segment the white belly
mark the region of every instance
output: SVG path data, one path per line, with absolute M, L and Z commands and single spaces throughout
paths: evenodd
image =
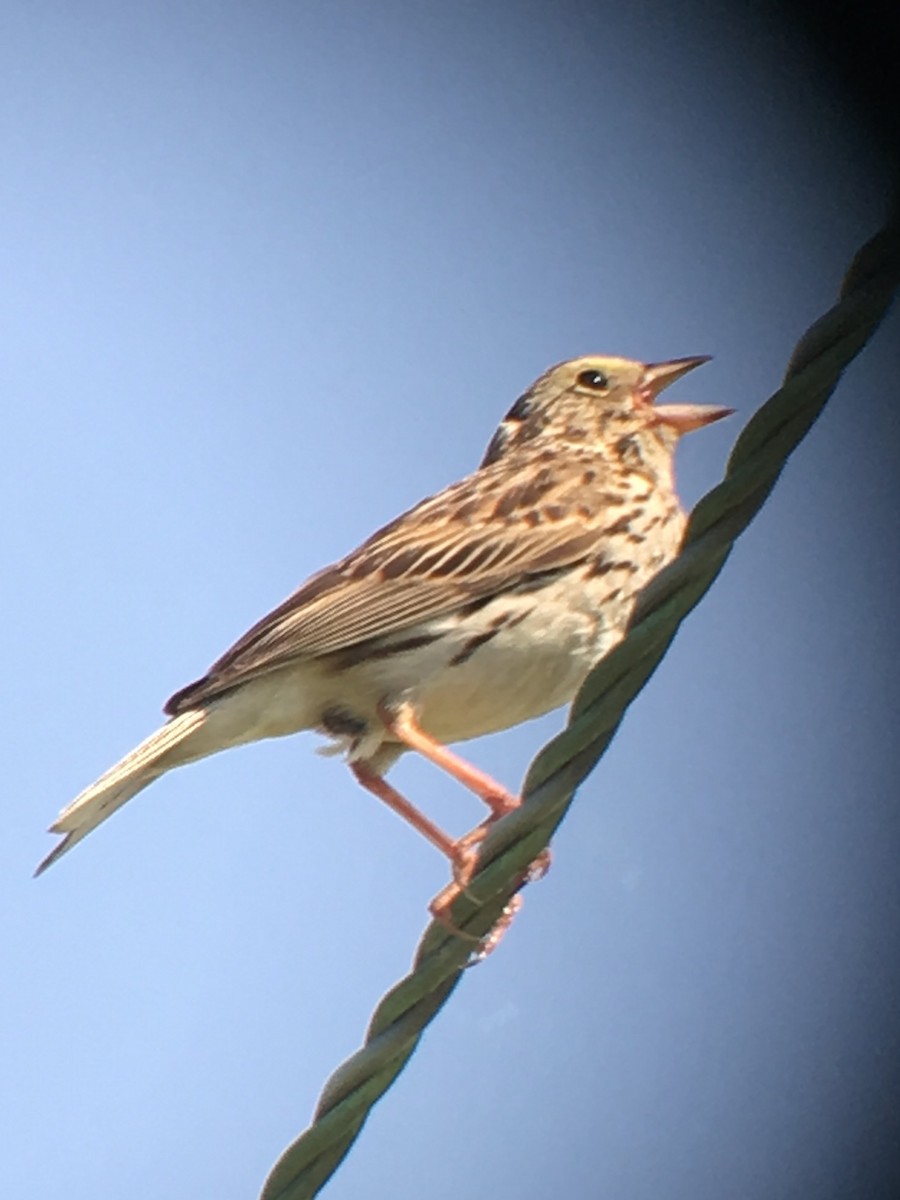
M 545 591 L 538 607 L 530 595 L 494 600 L 477 614 L 478 619 L 459 624 L 453 619 L 433 621 L 427 629 L 444 635 L 429 646 L 360 666 L 360 673 L 366 677 L 366 688 L 381 695 L 412 700 L 423 728 L 441 742 L 456 742 L 504 729 L 547 712 L 569 702 L 592 666 L 621 635 L 619 628 L 610 629 L 596 612 L 574 604 L 570 594 L 566 604 L 553 605 Z M 503 615 L 513 613 L 511 621 L 466 657 L 465 649 Z
M 631 602 L 592 608 L 585 594 L 560 581 L 542 589 L 539 605 L 532 593 L 495 598 L 466 620 L 445 616 L 411 629 L 402 630 L 372 647 L 319 659 L 300 661 L 294 666 L 249 682 L 228 698 L 239 730 L 233 741 L 282 736 L 310 727 L 331 732 L 337 743 L 357 757 L 372 758 L 386 742 L 379 706 L 411 701 L 423 729 L 441 742 L 454 743 L 501 730 L 543 714 L 570 702 L 590 668 L 620 639 L 631 607 Z M 346 736 L 332 722 L 335 712 L 347 721 Z M 428 643 L 403 650 L 404 641 L 432 638 Z M 472 644 L 490 632 L 483 644 Z

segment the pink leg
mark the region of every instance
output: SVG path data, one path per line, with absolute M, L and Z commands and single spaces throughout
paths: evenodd
M 421 729 L 410 704 L 403 704 L 393 711 L 383 704 L 378 711 L 388 730 L 401 742 L 444 770 L 464 786 L 475 793 L 491 808 L 492 816 L 458 840 L 455 844 L 458 852 L 464 849 L 471 852 L 483 841 L 495 821 L 521 805 L 521 799 Z M 529 880 L 542 878 L 549 868 L 551 860 L 550 850 L 546 850 L 532 863 L 529 873 Z
M 405 704 L 394 710 L 383 704 L 378 711 L 387 730 L 399 741 L 444 770 L 488 805 L 492 816 L 454 842 L 381 777 L 355 763 L 352 768 L 360 784 L 380 798 L 412 825 L 453 863 L 453 879 L 430 903 L 429 910 L 435 919 L 453 933 L 466 938 L 472 937 L 457 929 L 450 916 L 451 906 L 465 890 L 477 861 L 477 848 L 486 836 L 494 822 L 520 805 L 521 799 L 422 730 L 410 705 Z M 522 904 L 521 896 L 515 895 L 494 926 L 480 943 L 475 961 L 480 961 L 496 948 Z M 522 876 L 522 884 L 542 878 L 549 868 L 551 858 L 549 850 L 544 850 Z
M 470 846 L 465 838 L 454 841 L 382 777 L 363 765 L 354 762 L 350 767 L 360 785 L 375 795 L 405 820 L 452 862 L 454 879 L 428 907 L 433 916 L 451 932 L 463 938 L 477 942 L 481 940 L 458 929 L 451 920 L 449 910 L 455 900 L 464 893 L 466 884 L 471 877 L 477 857 L 474 846 Z
M 379 713 L 388 731 L 399 741 L 444 770 L 489 806 L 495 818 L 501 817 L 520 805 L 520 798 L 509 791 L 496 781 L 423 731 L 416 720 L 410 705 L 406 704 L 393 711 L 384 706 L 380 708 Z
M 452 839 L 381 776 L 359 763 L 350 763 L 351 769 L 360 785 L 375 795 L 411 825 L 435 847 L 455 864 L 458 856 L 457 843 Z

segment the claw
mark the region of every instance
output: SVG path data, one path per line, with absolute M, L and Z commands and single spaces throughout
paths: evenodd
M 500 916 L 487 933 L 479 938 L 460 929 L 452 919 L 450 910 L 458 898 L 463 895 L 475 900 L 467 888 L 477 863 L 476 847 L 484 838 L 494 821 L 488 820 L 457 841 L 453 858 L 453 880 L 435 896 L 428 907 L 432 917 L 453 935 L 477 945 L 467 966 L 473 966 L 485 960 L 499 945 L 523 904 L 523 898 L 518 893 L 521 888 L 544 877 L 549 869 L 552 859 L 551 851 L 547 848 L 539 854 L 522 874 L 518 882 L 516 892 L 504 908 Z

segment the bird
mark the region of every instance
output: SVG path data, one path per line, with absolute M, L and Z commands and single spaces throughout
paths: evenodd
M 710 359 L 701 355 L 648 364 L 610 355 L 588 355 L 552 365 L 515 401 L 497 428 L 477 469 L 384 525 L 346 557 L 316 573 L 233 644 L 202 677 L 176 692 L 165 705 L 166 722 L 64 808 L 49 830 L 63 836 L 35 871 L 40 875 L 125 803 L 168 771 L 235 745 L 312 730 L 330 739 L 325 752 L 342 753 L 359 784 L 397 812 L 451 862 L 452 880 L 428 905 L 433 916 L 456 933 L 449 909 L 471 877 L 479 844 L 492 825 L 520 804 L 519 797 L 449 748 L 453 744 L 505 729 L 560 707 L 572 699 L 589 671 L 624 635 L 638 592 L 678 553 L 687 520 L 675 489 L 673 456 L 680 437 L 733 413 L 725 406 L 656 403 L 660 391 Z M 387 771 L 407 751 L 418 752 L 486 803 L 488 816 L 467 834 L 454 840 L 386 780 Z M 520 900 L 516 896 L 484 944 L 490 949 L 507 926 Z M 546 851 L 520 882 L 542 875 L 550 861 Z

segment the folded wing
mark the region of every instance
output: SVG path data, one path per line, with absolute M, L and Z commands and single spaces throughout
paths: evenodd
M 427 621 L 526 581 L 529 577 L 560 569 L 588 557 L 596 547 L 600 514 L 609 519 L 593 487 L 591 498 L 574 480 L 539 472 L 527 487 L 508 483 L 506 471 L 481 471 L 415 507 L 378 532 L 346 558 L 314 576 L 252 628 L 214 664 L 204 678 L 174 694 L 164 711 L 177 714 L 255 677 L 284 667 L 299 659 L 322 656 Z

